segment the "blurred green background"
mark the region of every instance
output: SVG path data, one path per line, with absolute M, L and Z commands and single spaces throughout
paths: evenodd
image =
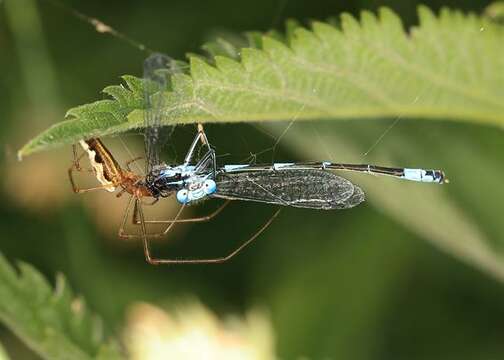
M 165 305 L 192 295 L 218 314 L 241 313 L 260 306 L 273 322 L 277 353 L 281 358 L 348 359 L 504 359 L 504 225 L 502 221 L 504 199 L 502 158 L 504 143 L 501 129 L 452 122 L 400 120 L 367 156 L 363 155 L 395 119 L 299 124 L 292 126 L 274 153 L 275 160 L 330 158 L 335 160 L 445 169 L 452 183 L 434 190 L 430 185 L 397 183 L 389 179 L 351 177 L 369 191 L 369 201 L 352 210 L 328 213 L 286 208 L 276 222 L 249 248 L 229 263 L 213 266 L 151 267 L 145 263 L 140 243 L 122 243 L 116 235 L 124 202 L 105 192 L 80 196 L 72 194 L 66 172 L 71 160 L 71 148 L 63 148 L 32 156 L 20 163 L 15 161 L 15 151 L 33 136 L 63 118 L 66 109 L 104 97 L 98 92 L 105 86 L 118 83 L 120 74 L 140 75 L 145 54 L 112 36 L 99 34 L 66 11 L 45 1 L 5 0 L 0 3 L 0 112 L 2 120 L 0 139 L 4 155 L 1 159 L 0 251 L 12 260 L 20 259 L 34 265 L 52 280 L 56 272 L 64 272 L 75 292 L 82 294 L 92 309 L 104 317 L 108 333 L 120 336 L 128 306 L 138 300 Z M 68 6 L 95 17 L 149 46 L 181 60 L 187 52 L 201 53 L 200 46 L 220 33 L 238 33 L 249 30 L 282 30 L 285 19 L 326 19 L 346 11 L 358 16 L 361 9 L 374 10 L 383 5 L 393 8 L 408 26 L 416 24 L 416 1 L 329 1 L 265 0 L 243 1 L 74 1 L 64 1 Z M 156 251 L 182 255 L 221 254 L 252 234 L 275 209 L 259 205 L 236 204 L 211 224 L 180 227 L 168 240 L 156 246 Z M 271 147 L 276 140 L 251 125 L 212 125 L 206 129 L 219 154 L 233 153 L 235 161 Z M 6 329 L 0 327 L 0 340 L 14 360 L 37 358 Z M 488 1 L 425 1 L 421 2 L 436 10 L 445 5 L 481 14 Z M 174 145 L 181 154 L 192 137 L 193 127 L 178 128 Z M 142 154 L 141 136 L 122 136 L 134 154 Z M 118 140 L 110 138 L 108 143 L 122 161 L 130 157 Z M 399 199 L 405 208 L 418 210 L 405 215 L 390 198 Z M 280 134 L 286 124 L 268 127 L 267 133 Z M 258 160 L 271 161 L 271 152 L 265 152 Z

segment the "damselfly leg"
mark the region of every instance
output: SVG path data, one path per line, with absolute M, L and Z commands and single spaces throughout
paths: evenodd
M 211 147 L 209 143 L 205 132 L 202 124 L 197 124 L 197 133 L 186 155 L 183 166 L 187 167 L 191 162 L 193 160 L 195 151 L 198 143 L 201 142 L 203 146 L 207 147 L 207 152 L 203 156 L 198 162 L 195 167 L 195 171 L 196 173 L 204 171 L 211 167 L 212 175 L 215 179 L 217 168 L 215 150 Z

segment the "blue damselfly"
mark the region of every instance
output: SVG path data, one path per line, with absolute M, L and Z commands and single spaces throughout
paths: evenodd
M 216 153 L 210 145 L 202 125 L 198 125 L 197 133 L 182 163 L 177 165 L 168 165 L 160 161 L 159 154 L 160 143 L 159 136 L 161 125 L 163 98 L 159 93 L 147 93 L 146 102 L 152 106 L 147 110 L 145 140 L 148 160 L 145 184 L 155 198 L 169 197 L 175 195 L 177 200 L 182 206 L 176 217 L 168 221 L 149 221 L 144 219 L 140 201 L 136 199 L 134 209 L 134 219 L 140 218 L 146 258 L 151 263 L 159 264 L 202 263 L 221 263 L 231 258 L 252 241 L 267 228 L 278 214 L 279 210 L 249 239 L 228 255 L 223 257 L 206 259 L 155 259 L 151 257 L 147 239 L 153 235 L 147 234 L 145 223 L 165 223 L 170 225 L 161 234 L 167 234 L 176 222 L 208 221 L 223 210 L 227 202 L 209 216 L 190 219 L 178 219 L 184 206 L 195 204 L 208 199 L 238 200 L 259 202 L 283 206 L 327 210 L 352 208 L 365 200 L 364 193 L 360 187 L 331 171 L 349 171 L 377 175 L 385 175 L 400 179 L 422 182 L 443 184 L 446 180 L 443 171 L 408 168 L 395 168 L 364 164 L 349 164 L 326 162 L 275 163 L 262 165 L 250 164 L 241 164 L 217 166 Z M 144 73 L 149 75 L 145 80 L 150 89 L 163 90 L 167 82 L 159 74 L 167 75 L 168 64 L 174 64 L 172 60 L 164 55 L 154 54 L 146 60 Z M 195 152 L 200 143 L 206 152 L 196 161 Z M 156 104 L 152 104 L 152 99 L 156 99 Z
M 442 184 L 447 181 L 442 171 L 411 168 L 396 168 L 362 164 L 349 164 L 329 162 L 287 162 L 268 164 L 229 164 L 218 166 L 215 151 L 210 144 L 202 125 L 198 123 L 197 132 L 181 164 L 169 165 L 160 160 L 160 150 L 164 142 L 165 130 L 161 121 L 165 113 L 165 91 L 169 89 L 171 77 L 181 71 L 180 64 L 163 54 L 153 54 L 144 62 L 145 126 L 144 137 L 146 157 L 145 176 L 136 174 L 129 167 L 129 163 L 139 159 L 130 160 L 124 171 L 99 139 L 82 140 L 81 145 L 85 151 L 82 156 L 77 156 L 74 146 L 74 163 L 68 172 L 75 192 L 83 192 L 100 189 L 111 191 L 122 188 L 117 197 L 126 192 L 131 195 L 125 211 L 119 233 L 122 238 L 142 238 L 145 257 L 150 264 L 176 264 L 221 263 L 230 259 L 260 235 L 279 214 L 279 209 L 246 241 L 226 256 L 202 259 L 170 259 L 156 258 L 151 255 L 149 239 L 169 234 L 175 224 L 208 221 L 214 218 L 233 200 L 251 201 L 281 206 L 326 210 L 347 209 L 356 206 L 365 200 L 365 195 L 360 187 L 332 171 L 349 171 L 367 174 L 388 176 L 399 179 L 421 182 Z M 174 196 L 181 206 L 176 216 L 169 220 L 150 220 L 145 218 L 143 206 L 156 204 L 157 200 Z M 101 185 L 97 187 L 86 189 L 78 189 L 73 181 L 72 172 L 80 169 L 79 161 L 87 152 L 94 172 Z M 222 199 L 227 200 L 210 215 L 192 218 L 179 218 L 185 206 L 196 204 L 209 199 Z M 132 209 L 133 223 L 140 226 L 140 234 L 129 234 L 124 230 Z M 157 233 L 148 233 L 147 226 L 152 224 L 167 224 L 166 229 Z M 204 150 L 202 157 L 196 155 L 198 146 Z M 151 202 L 145 203 L 145 198 L 152 198 Z

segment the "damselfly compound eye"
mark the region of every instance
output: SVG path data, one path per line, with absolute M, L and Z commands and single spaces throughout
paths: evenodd
M 217 188 L 215 181 L 208 179 L 207 181 L 206 179 L 204 183 L 205 193 L 209 195 L 214 193 L 216 190 L 216 186 Z
M 189 194 L 188 190 L 184 189 L 177 191 L 177 199 L 179 203 L 183 204 L 187 204 L 189 201 Z

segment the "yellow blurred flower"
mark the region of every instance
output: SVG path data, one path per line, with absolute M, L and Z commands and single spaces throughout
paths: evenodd
M 132 359 L 152 360 L 161 359 L 236 360 L 254 360 L 259 359 L 263 360 L 274 359 L 274 339 L 272 326 L 265 314 L 258 311 L 250 311 L 244 319 L 234 316 L 221 320 L 202 305 L 194 301 L 185 304 L 174 311 L 167 312 L 158 307 L 144 303 L 135 304 L 129 311 L 125 336 L 125 343 Z

